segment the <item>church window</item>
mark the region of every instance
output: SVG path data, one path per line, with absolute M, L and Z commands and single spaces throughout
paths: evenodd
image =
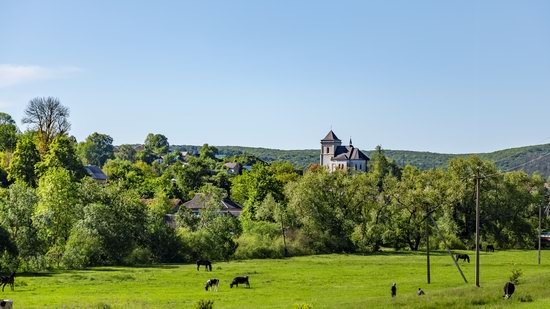
M 329 151 L 329 147 L 326 148 L 326 152 L 327 154 L 331 151 Z

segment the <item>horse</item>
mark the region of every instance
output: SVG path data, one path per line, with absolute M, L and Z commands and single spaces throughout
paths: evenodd
M 492 245 L 487 245 L 486 248 L 486 252 L 494 252 L 495 250 L 494 246 Z
M 231 283 L 230 286 L 230 288 L 233 288 L 234 284 L 237 288 L 239 284 L 246 284 L 248 288 L 250 288 L 249 279 L 249 277 L 247 276 L 243 277 L 235 277 Z
M 17 273 L 13 272 L 9 275 L 11 276 L 6 276 L 0 277 L 0 283 L 2 286 L 2 292 L 4 292 L 4 290 L 5 286 L 9 284 L 11 288 L 12 291 L 14 291 L 14 279 L 16 274 Z
M 208 260 L 197 260 L 196 265 L 197 263 L 197 271 L 199 271 L 200 266 L 203 265 L 207 271 L 212 271 L 212 266 L 210 261 Z
M 206 283 L 205 290 L 208 291 L 209 289 L 212 290 L 218 291 L 219 285 L 220 280 L 215 278 L 211 279 L 209 279 Z
M 460 260 L 467 261 L 469 263 L 470 263 L 470 259 L 468 254 L 456 254 L 456 261 Z
M 504 287 L 504 298 L 507 299 L 511 298 L 511 297 L 515 290 L 515 285 L 511 282 L 507 282 Z

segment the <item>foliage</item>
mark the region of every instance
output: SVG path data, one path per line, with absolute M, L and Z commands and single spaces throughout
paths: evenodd
M 0 151 L 12 151 L 15 149 L 17 142 L 18 133 L 19 133 L 16 125 L 12 123 L 2 123 L 4 124 L 0 124 Z
M 100 167 L 104 165 L 107 160 L 113 158 L 114 148 L 113 144 L 113 139 L 108 135 L 95 132 L 88 136 L 85 141 L 79 144 L 78 148 L 80 155 L 88 165 L 93 165 Z
M 17 143 L 16 148 L 10 163 L 8 170 L 8 178 L 13 181 L 21 181 L 33 187 L 35 187 L 37 183 L 37 176 L 35 172 L 35 165 L 40 162 L 40 155 L 31 135 L 27 134 L 22 136 Z
M 37 164 L 36 168 L 39 174 L 44 174 L 48 169 L 55 168 L 62 168 L 70 172 L 72 177 L 75 179 L 80 179 L 86 175 L 84 168 L 77 154 L 75 141 L 66 135 L 58 135 L 51 143 L 48 151 L 45 155 L 43 161 Z
M 165 136 L 161 134 L 157 134 L 149 133 L 146 138 L 144 145 L 145 151 L 150 153 L 157 158 L 159 158 L 168 153 L 169 149 L 169 145 L 168 140 Z
M 114 154 L 115 158 L 121 160 L 126 161 L 135 162 L 136 158 L 136 151 L 134 147 L 134 146 L 128 144 L 124 144 L 117 147 L 115 152 Z
M 523 276 L 523 271 L 515 266 L 514 267 L 508 280 L 516 285 L 519 285 L 521 282 L 520 278 Z
M 206 299 L 202 299 L 195 303 L 194 308 L 197 309 L 212 309 L 215 301 Z

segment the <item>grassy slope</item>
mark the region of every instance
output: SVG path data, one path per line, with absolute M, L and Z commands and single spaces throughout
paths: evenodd
M 294 303 L 308 303 L 318 308 L 466 308 L 474 305 L 478 308 L 550 308 L 550 294 L 547 289 L 550 278 L 550 254 L 543 252 L 543 267 L 536 266 L 536 251 L 508 251 L 481 255 L 481 289 L 473 286 L 474 263 L 462 264 L 470 284 L 465 285 L 453 265 L 450 257 L 440 253 L 432 256 L 432 285 L 425 284 L 425 258 L 420 254 L 384 254 L 369 256 L 341 255 L 326 255 L 294 258 L 285 260 L 255 260 L 215 263 L 213 272 L 196 271 L 194 265 L 174 265 L 146 268 L 124 268 L 120 267 L 98 268 L 82 271 L 57 272 L 38 276 L 26 275 L 16 278 L 16 292 L 6 291 L 1 297 L 14 299 L 17 308 L 74 307 L 100 308 L 103 303 L 118 308 L 190 308 L 198 299 L 207 298 L 215 300 L 215 308 L 291 308 Z M 501 300 L 502 286 L 506 281 L 514 264 L 524 271 L 523 283 L 517 287 L 516 293 L 511 301 Z M 229 288 L 230 277 L 249 274 L 252 288 Z M 204 282 L 211 277 L 221 278 L 222 282 L 219 293 L 204 292 Z M 391 282 L 398 282 L 398 297 L 393 300 L 389 297 Z M 421 286 L 427 293 L 426 297 L 417 297 L 414 293 Z M 532 297 L 533 302 L 521 302 L 528 294 Z

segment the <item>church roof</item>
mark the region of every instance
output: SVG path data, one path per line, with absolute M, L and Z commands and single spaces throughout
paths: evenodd
M 361 151 L 359 149 L 352 146 L 337 146 L 335 152 L 335 156 L 332 160 L 338 161 L 357 160 L 363 160 L 367 161 L 370 160 L 367 155 L 366 155 Z
M 335 134 L 331 129 L 330 132 L 325 136 L 326 137 L 321 140 L 323 141 L 341 141 Z

